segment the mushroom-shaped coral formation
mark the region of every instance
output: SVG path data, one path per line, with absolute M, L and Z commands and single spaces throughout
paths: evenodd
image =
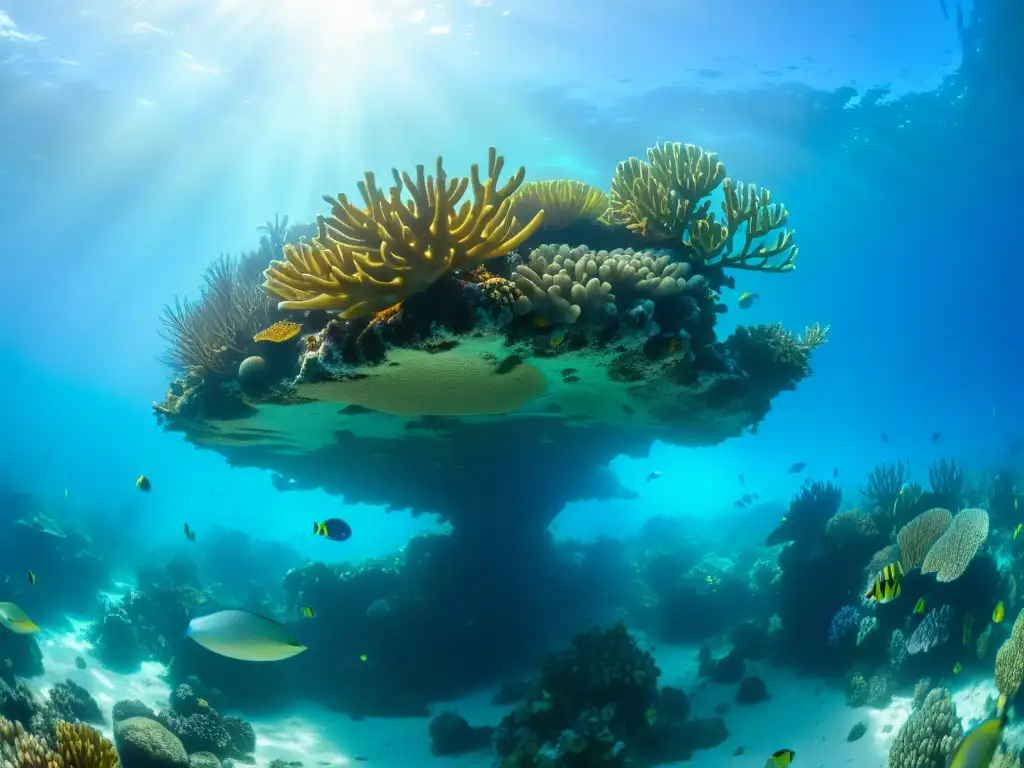
M 929 692 L 920 708 L 912 713 L 897 733 L 888 758 L 888 768 L 944 768 L 948 756 L 963 735 L 963 730 L 948 689 L 939 688 Z
M 922 573 L 936 573 L 937 581 L 942 582 L 954 581 L 964 573 L 973 558 L 988 537 L 989 527 L 988 513 L 982 509 L 966 509 L 960 511 L 952 520 L 949 526 L 928 551 L 921 566 Z
M 900 529 L 897 535 L 900 557 L 905 572 L 922 565 L 928 552 L 939 538 L 948 529 L 952 516 L 948 510 L 940 508 L 935 508 L 922 513 L 911 520 Z
M 478 165 L 472 165 L 470 176 L 449 180 L 441 158 L 437 158 L 436 177 L 426 176 L 423 165 L 417 166 L 415 181 L 406 173 L 393 169 L 394 185 L 387 196 L 376 185 L 374 174 L 368 171 L 359 187 L 366 209 L 353 205 L 345 194 L 324 198 L 333 207 L 330 218 L 318 217 L 318 234 L 312 242 L 284 248 L 284 261 L 273 261 L 265 273 L 265 289 L 282 299 L 279 309 L 332 310 L 352 319 L 384 309 L 428 288 L 440 277 L 454 270 L 471 270 L 489 260 L 503 256 L 527 239 L 542 224 L 542 210 L 522 226 L 513 214 L 511 196 L 523 182 L 526 169 L 521 167 L 501 188 L 496 185 L 505 161 L 490 147 L 487 179 L 482 182 Z M 461 201 L 471 183 L 473 203 Z M 413 198 L 403 203 L 403 189 Z

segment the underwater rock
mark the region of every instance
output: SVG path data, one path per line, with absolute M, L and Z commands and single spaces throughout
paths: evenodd
M 128 719 L 134 717 L 144 717 L 156 720 L 156 713 L 150 708 L 142 702 L 138 700 L 122 700 L 115 703 L 112 710 L 112 718 L 115 723 L 119 721 Z
M 846 740 L 849 742 L 853 742 L 858 740 L 863 737 L 866 732 L 867 727 L 864 721 L 860 721 L 851 728 Z
M 223 725 L 230 735 L 237 756 L 251 754 L 255 752 L 256 744 L 256 736 L 253 728 L 249 723 L 236 716 L 227 716 L 222 719 Z
M 187 768 L 189 761 L 188 755 L 181 741 L 161 724 L 148 718 L 134 717 L 114 723 L 114 739 L 122 768 Z
M 77 655 L 74 660 L 76 668 L 81 670 L 86 669 L 86 663 L 83 657 Z
M 220 757 L 229 757 L 234 755 L 231 736 L 220 721 L 219 716 L 212 712 L 205 714 L 200 713 L 183 716 L 177 716 L 171 713 L 164 712 L 159 715 L 160 722 L 175 736 L 179 739 L 187 752 L 209 751 Z
M 473 751 L 483 750 L 490 746 L 494 728 L 489 726 L 471 727 L 466 719 L 455 712 L 444 712 L 433 718 L 429 725 L 429 732 L 432 744 L 432 753 L 438 756 L 451 756 Z
M 20 722 L 24 724 L 32 723 L 41 708 L 34 693 L 23 680 L 18 680 L 13 685 L 5 682 L 0 683 L 0 715 L 13 722 Z
M 687 694 L 680 688 L 673 686 L 665 686 L 660 690 L 658 703 L 656 708 L 660 718 L 670 720 L 685 720 L 690 712 L 690 703 Z
M 56 684 L 49 692 L 49 707 L 57 718 L 71 723 L 82 722 L 93 724 L 105 724 L 105 719 L 99 706 L 95 700 L 87 690 L 69 679 L 64 682 Z
M 221 761 L 217 756 L 209 752 L 202 751 L 189 754 L 189 768 L 221 768 Z
M 502 706 L 512 704 L 525 698 L 530 689 L 531 682 L 527 680 L 515 680 L 503 683 L 498 691 L 491 697 L 491 703 L 495 705 Z
M 148 655 L 139 642 L 138 632 L 121 609 L 114 609 L 94 624 L 90 632 L 96 648 L 95 652 L 103 665 L 112 671 L 121 672 L 135 672 Z
M 741 680 L 739 687 L 735 695 L 735 699 L 738 703 L 747 705 L 759 703 L 768 700 L 770 697 L 767 692 L 766 686 L 762 679 L 755 677 L 747 677 Z
M 0 632 L 0 659 L 10 674 L 20 677 L 31 677 L 43 674 L 44 670 L 42 654 L 35 637 L 27 634 L 17 634 L 5 630 Z
M 745 671 L 745 666 L 742 656 L 737 649 L 733 649 L 725 656 L 720 659 L 714 659 L 709 648 L 701 647 L 698 657 L 699 665 L 698 672 L 699 676 L 708 678 L 714 682 L 725 684 L 737 683 L 742 679 Z

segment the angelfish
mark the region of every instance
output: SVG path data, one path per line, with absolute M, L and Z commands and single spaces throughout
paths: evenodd
M 274 620 L 241 610 L 224 610 L 193 619 L 189 624 L 185 636 L 216 654 L 243 661 L 277 661 L 289 658 L 308 649 L 294 638 L 288 628 Z

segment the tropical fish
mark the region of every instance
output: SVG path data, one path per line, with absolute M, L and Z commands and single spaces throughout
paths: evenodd
M 806 462 L 796 462 L 790 467 L 789 472 L 795 474 L 802 472 L 806 468 L 807 464 Z
M 208 701 L 201 697 L 196 700 L 197 705 L 201 708 L 208 708 L 209 706 Z
M 962 666 L 960 662 L 956 662 L 952 670 L 954 675 L 959 674 L 962 670 Z
M 331 518 L 321 522 L 314 521 L 314 534 L 331 540 L 340 542 L 348 540 L 352 534 L 351 526 L 343 520 L 339 518 Z
M 992 621 L 997 624 L 1002 622 L 1005 616 L 1005 607 L 1003 601 L 999 601 L 995 607 L 993 611 L 992 617 Z
M 734 505 L 739 508 L 746 508 L 746 503 L 741 499 L 734 502 Z
M 936 431 L 932 434 L 931 438 L 931 442 L 934 443 L 938 442 L 941 437 L 941 433 Z
M 736 304 L 742 309 L 746 309 L 752 307 L 759 299 L 759 295 L 751 292 L 744 292 L 739 297 Z
M 39 631 L 40 627 L 28 617 L 22 609 L 13 603 L 9 602 L 0 602 L 0 623 L 11 631 L 17 634 L 32 634 Z
M 996 716 L 980 723 L 965 734 L 946 761 L 946 768 L 989 768 L 997 751 L 1003 731 L 1007 722 L 1007 714 L 1005 710 Z
M 653 480 L 660 478 L 663 474 L 659 471 L 652 471 L 647 477 L 645 481 L 650 482 Z
M 148 493 L 151 489 L 151 481 L 144 475 L 140 475 L 137 479 L 135 483 L 137 488 L 141 491 Z
M 183 527 L 184 533 L 186 537 L 190 542 L 195 543 L 196 541 L 196 532 L 190 528 L 189 524 L 186 522 Z
M 998 698 L 997 703 L 997 716 L 1002 716 L 1006 709 L 1008 701 L 1008 697 L 1006 693 L 1001 693 Z
M 749 494 L 744 494 L 744 495 L 741 499 L 744 503 L 749 504 L 753 499 L 753 497 Z
M 1016 539 L 1024 527 L 1024 524 L 1019 523 L 1016 527 L 1012 536 L 1012 539 Z M 1015 507 L 1017 503 L 1017 501 L 1015 498 Z
M 648 708 L 645 712 L 645 719 L 648 724 L 652 726 L 657 722 L 657 710 L 653 708 Z
M 968 645 L 971 643 L 974 619 L 973 614 L 967 613 L 964 618 L 962 632 L 962 645 Z
M 791 764 L 795 757 L 795 751 L 787 749 L 783 749 L 775 752 L 768 759 L 764 768 L 785 768 Z
M 901 583 L 904 576 L 904 570 L 900 560 L 886 566 L 876 577 L 864 596 L 868 600 L 874 600 L 881 604 L 890 602 L 901 594 Z
M 205 648 L 219 655 L 238 660 L 260 662 L 277 661 L 289 658 L 305 651 L 306 647 L 296 641 L 286 626 L 276 621 L 244 611 L 231 609 L 217 612 L 193 619 L 186 630 L 186 636 Z
M 742 474 L 738 474 L 738 478 L 739 482 L 741 485 L 745 485 L 745 480 L 743 474 L 741 473 Z
M 894 501 L 893 510 L 893 516 L 897 515 L 896 514 L 897 506 L 900 500 L 904 498 L 910 489 L 909 483 L 904 482 L 901 486 L 897 496 Z
M 307 605 L 300 607 L 300 614 L 305 618 L 312 618 L 316 616 L 316 614 L 312 607 Z
M 34 586 L 36 582 L 36 574 L 32 570 L 28 570 L 28 579 L 31 586 Z
M 925 611 L 926 602 L 922 596 L 917 602 L 913 610 L 913 615 L 923 615 Z
M 368 656 L 365 654 L 361 654 L 359 657 L 360 661 L 364 663 L 368 661 Z

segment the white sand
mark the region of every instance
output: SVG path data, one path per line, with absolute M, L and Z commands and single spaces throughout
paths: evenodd
M 894 735 L 909 714 L 911 697 L 898 695 L 886 709 L 847 707 L 843 685 L 814 678 L 798 679 L 791 671 L 760 663 L 747 663 L 747 674 L 763 678 L 772 699 L 757 705 L 743 706 L 733 700 L 737 686 L 710 683 L 697 678 L 697 647 L 661 646 L 653 650 L 662 671 L 661 683 L 680 687 L 690 695 L 693 715 L 700 717 L 714 717 L 717 704 L 728 703 L 730 709 L 723 715 L 731 736 L 715 749 L 695 751 L 692 761 L 671 764 L 693 768 L 762 768 L 771 752 L 785 747 L 797 752 L 796 768 L 884 768 Z M 371 766 L 379 768 L 428 768 L 436 765 L 493 766 L 493 756 L 488 752 L 441 759 L 430 755 L 429 718 L 351 720 L 348 716 L 309 704 L 278 716 L 247 717 L 257 733 L 256 762 L 264 768 L 273 760 L 300 761 L 306 766 Z M 139 673 L 124 675 L 103 670 L 90 652 L 92 648 L 72 632 L 60 635 L 39 634 L 46 674 L 31 681 L 33 688 L 44 694 L 56 683 L 70 678 L 90 691 L 108 717 L 115 701 L 136 698 L 155 709 L 165 708 L 170 691 L 164 679 L 165 667 L 147 662 Z M 432 708 L 432 714 L 455 709 L 473 725 L 496 725 L 509 708 L 490 705 L 491 689 Z M 985 703 L 996 695 L 992 680 L 964 681 L 953 696 L 965 728 L 987 715 Z M 1010 725 L 1006 742 L 1019 747 L 1024 741 L 1024 725 Z M 855 743 L 846 741 L 850 728 L 864 720 L 868 732 Z M 76 655 L 85 658 L 88 667 L 80 671 L 73 662 Z M 743 755 L 733 754 L 742 745 Z M 102 729 L 110 736 L 110 725 Z

